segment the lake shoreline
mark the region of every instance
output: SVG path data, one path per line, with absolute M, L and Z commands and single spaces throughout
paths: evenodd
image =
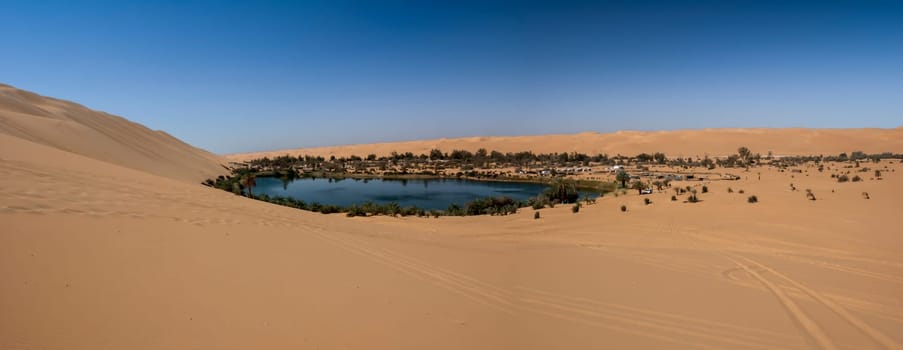
M 370 180 L 382 179 L 389 180 L 462 180 L 492 182 L 536 184 L 549 185 L 555 177 L 518 177 L 514 178 L 510 177 L 503 178 L 493 177 L 451 176 L 420 174 L 359 174 L 337 173 L 318 172 L 316 173 L 304 173 L 299 175 L 296 179 L 307 178 Z M 579 190 L 589 192 L 593 192 L 601 194 L 614 192 L 617 188 L 616 184 L 610 182 L 591 180 L 570 180 L 575 183 L 575 187 Z M 258 174 L 257 177 L 266 177 L 283 178 L 277 174 Z

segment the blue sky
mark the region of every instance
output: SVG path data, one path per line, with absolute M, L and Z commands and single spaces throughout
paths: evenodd
M 903 2 L 883 1 L 820 2 L 766 1 L 626 1 L 622 2 L 514 1 L 206 1 L 141 2 L 101 1 L 19 1 L 0 4 L 0 82 L 51 96 L 68 99 L 166 131 L 194 145 L 220 153 L 339 144 L 482 135 L 510 135 L 722 127 L 897 127 L 903 125 Z

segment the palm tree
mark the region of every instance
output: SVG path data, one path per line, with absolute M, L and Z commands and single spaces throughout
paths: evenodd
M 646 185 L 640 181 L 635 181 L 634 183 L 633 181 L 631 188 L 637 190 L 638 192 L 638 194 L 642 194 L 642 190 L 646 188 Z
M 621 184 L 622 188 L 626 188 L 626 182 L 630 180 L 630 176 L 624 170 L 620 170 L 617 174 L 616 176 L 616 180 L 621 182 Z
M 248 192 L 248 196 L 249 198 L 253 198 L 252 187 L 257 185 L 256 184 L 255 175 L 247 175 L 241 179 L 241 182 L 244 187 L 247 188 Z
M 557 200 L 561 203 L 571 203 L 576 201 L 579 197 L 579 193 L 576 188 L 575 184 L 571 181 L 567 181 L 557 177 L 550 185 L 547 191 L 547 197 L 551 200 Z

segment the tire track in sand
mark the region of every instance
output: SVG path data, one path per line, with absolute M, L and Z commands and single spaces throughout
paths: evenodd
M 511 293 L 499 288 L 465 275 L 450 271 L 436 266 L 415 258 L 403 255 L 385 248 L 376 248 L 358 240 L 347 237 L 341 238 L 337 235 L 321 232 L 309 231 L 321 239 L 338 246 L 348 251 L 370 259 L 376 262 L 412 277 L 432 283 L 442 288 L 465 297 L 482 305 L 490 307 L 510 315 L 516 315 L 516 310 Z
M 838 304 L 826 298 L 816 291 L 793 279 L 765 265 L 748 258 L 740 256 L 740 258 L 780 278 L 801 290 L 823 306 L 829 309 L 858 330 L 886 349 L 892 350 L 901 349 L 901 345 L 886 335 L 855 316 Z
M 563 295 L 521 286 L 518 286 L 519 298 L 522 302 L 560 311 L 557 315 L 549 314 L 556 317 L 566 316 L 570 319 L 575 317 L 584 318 L 586 323 L 601 327 L 685 345 L 703 348 L 722 349 L 726 348 L 773 349 L 778 348 L 785 349 L 794 347 L 804 343 L 803 338 L 799 336 L 766 330 L 733 325 L 729 324 L 613 303 L 594 300 L 587 298 Z M 702 340 L 707 341 L 709 345 L 702 344 Z
M 722 253 L 723 256 L 737 265 L 753 278 L 757 280 L 767 288 L 779 301 L 787 313 L 792 317 L 795 322 L 812 341 L 821 349 L 826 350 L 834 350 L 838 349 L 820 326 L 812 319 L 779 287 L 734 257 L 727 253 Z

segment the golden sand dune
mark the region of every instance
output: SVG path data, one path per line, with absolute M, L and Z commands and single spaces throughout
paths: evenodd
M 899 349 L 903 343 L 903 241 L 895 218 L 903 209 L 903 165 L 896 161 L 862 165 L 884 171 L 881 181 L 864 171 L 862 182 L 836 183 L 829 174 L 857 170 L 836 164 L 822 172 L 806 166 L 797 173 L 754 167 L 737 181 L 674 183 L 678 186 L 709 186 L 697 204 L 669 200 L 672 192 L 608 196 L 574 214 L 565 206 L 542 210 L 542 219 L 534 220 L 531 208 L 505 217 L 368 218 L 315 214 L 255 201 L 148 171 L 156 160 L 141 157 L 148 165 L 83 154 L 92 140 L 69 137 L 47 124 L 34 124 L 28 134 L 0 133 L 0 315 L 0 349 L 306 349 L 310 348 L 393 349 Z M 98 114 L 85 122 L 105 131 L 119 124 L 118 119 Z M 29 103 L 19 103 L 16 112 L 0 111 L 3 122 L 37 111 Z M 142 141 L 114 139 L 123 148 L 153 148 L 151 137 Z M 194 148 L 173 148 L 164 157 L 197 157 Z M 811 189 L 819 199 L 810 202 L 801 189 Z M 749 194 L 758 195 L 759 204 L 746 203 Z M 791 182 L 802 191 L 789 190 Z
M 620 131 L 612 133 L 589 133 L 532 136 L 494 137 L 475 137 L 322 147 L 245 153 L 226 155 L 229 159 L 241 161 L 265 157 L 288 155 L 365 156 L 369 154 L 388 155 L 392 152 L 422 154 L 428 154 L 431 149 L 439 149 L 446 152 L 458 149 L 474 152 L 480 148 L 502 152 L 532 151 L 538 153 L 576 152 L 593 155 L 600 154 L 633 156 L 642 153 L 664 152 L 670 157 L 708 156 L 721 156 L 735 154 L 738 147 L 745 146 L 764 156 L 770 151 L 775 155 L 836 155 L 842 152 L 861 151 L 868 153 L 903 152 L 903 127 L 892 129 L 804 129 L 796 128 L 774 129 L 717 129 L 662 131 Z
M 154 131 L 120 117 L 92 110 L 71 102 L 46 97 L 0 84 L 0 134 L 6 134 L 88 157 L 167 177 L 195 182 L 202 181 L 225 171 L 219 164 L 224 162 L 217 156 L 191 146 L 162 131 Z

